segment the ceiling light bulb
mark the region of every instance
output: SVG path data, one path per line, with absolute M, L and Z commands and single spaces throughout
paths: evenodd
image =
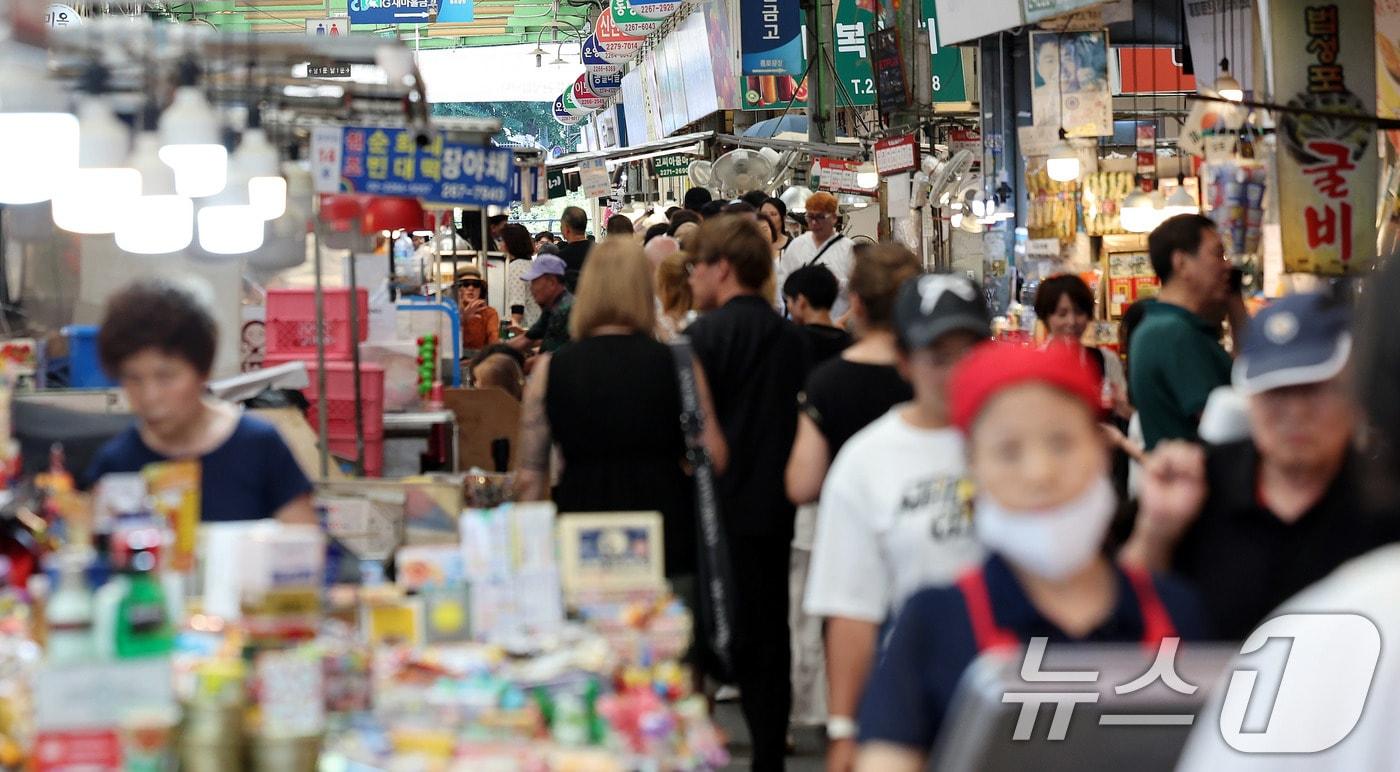
M 227 181 L 227 151 L 221 141 L 219 120 L 201 90 L 194 86 L 182 86 L 176 90 L 172 103 L 160 117 L 159 127 L 162 144 L 160 158 L 175 171 L 177 189 L 180 194 L 193 198 L 207 197 L 223 191 Z
M 1046 164 L 1047 175 L 1053 180 L 1059 182 L 1067 182 L 1079 179 L 1081 165 L 1078 153 L 1066 140 L 1062 139 L 1051 147 Z
M 1150 231 L 1155 227 L 1153 202 L 1149 194 L 1140 190 L 1135 190 L 1124 198 L 1120 211 L 1120 224 L 1125 231 L 1132 233 L 1141 233 Z
M 228 186 L 202 206 L 196 214 L 199 245 L 204 251 L 219 255 L 237 255 L 253 251 L 261 247 L 265 236 L 265 222 L 251 202 L 251 195 L 247 170 L 240 164 L 233 164 Z
M 856 186 L 865 190 L 873 190 L 879 187 L 880 178 L 877 172 L 871 171 L 859 171 L 856 176 Z
M 192 242 L 194 214 L 192 200 L 176 193 L 174 172 L 159 159 L 160 140 L 154 132 L 143 132 L 137 136 L 128 165 L 139 174 L 141 185 L 140 195 L 128 203 L 115 236 L 117 246 L 125 251 L 138 254 L 168 254 L 185 249 Z
M 105 99 L 92 97 L 84 100 L 79 110 L 79 137 L 78 168 L 69 172 L 61 189 L 54 195 L 52 210 L 55 224 L 68 231 L 81 234 L 100 234 L 113 233 L 121 222 L 125 207 L 140 194 L 141 178 L 136 170 L 125 166 L 130 138 L 126 126 L 118 119 Z
M 246 131 L 237 149 L 230 160 L 230 166 L 237 170 L 230 173 L 235 176 L 241 175 L 248 179 L 249 202 L 263 220 L 274 220 L 286 212 L 287 192 L 286 180 L 280 175 L 279 156 L 261 128 L 251 128 Z
M 1244 92 L 1239 82 L 1227 71 L 1223 71 L 1221 75 L 1216 82 L 1216 90 L 1220 97 L 1226 100 L 1236 102 L 1241 102 L 1244 97 Z
M 1182 214 L 1194 214 L 1199 211 L 1198 206 L 1183 185 L 1179 185 L 1173 193 L 1166 199 L 1164 209 L 1166 218 Z

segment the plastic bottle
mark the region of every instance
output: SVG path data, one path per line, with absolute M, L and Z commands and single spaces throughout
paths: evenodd
M 118 658 L 130 658 L 166 654 L 173 648 L 174 630 L 166 592 L 158 570 L 157 553 L 161 539 L 159 529 L 149 528 L 130 531 L 125 535 L 130 557 L 123 568 L 125 587 L 116 605 L 112 632 L 114 639 L 114 652 Z
M 96 645 L 93 632 L 93 597 L 87 585 L 86 570 L 91 560 L 91 555 L 76 551 L 59 553 L 57 559 L 59 574 L 58 587 L 49 599 L 46 608 L 48 634 L 46 655 L 50 663 L 84 662 L 96 657 Z

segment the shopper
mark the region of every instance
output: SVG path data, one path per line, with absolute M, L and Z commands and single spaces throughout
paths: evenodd
M 685 252 L 673 251 L 662 259 L 655 272 L 655 284 L 659 309 L 657 317 L 656 336 L 660 341 L 670 343 L 696 319 L 689 279 L 689 271 L 693 261 Z
M 669 235 L 670 227 L 669 222 L 659 222 L 648 227 L 643 238 L 643 245 L 647 246 L 657 237 Z
M 204 398 L 217 346 L 217 326 L 207 307 L 189 291 L 165 280 L 145 280 L 129 285 L 109 298 L 98 334 L 98 353 L 103 369 L 119 383 L 136 423 L 101 448 L 84 475 L 84 487 L 91 487 L 105 474 L 138 472 L 151 463 L 174 460 L 197 460 L 200 465 L 200 506 L 204 522 L 276 518 L 285 522 L 316 524 L 317 518 L 311 503 L 312 485 L 274 426 L 226 403 Z
M 845 330 L 835 326 L 831 317 L 831 307 L 835 300 L 839 288 L 836 278 L 825 266 L 815 265 L 798 269 L 787 277 L 782 292 L 789 319 L 796 323 L 809 341 L 811 353 L 811 364 L 818 365 L 838 355 L 852 343 L 851 335 Z
M 928 585 L 948 584 L 982 558 L 961 499 L 961 482 L 965 475 L 962 438 L 950 422 L 947 381 L 954 364 L 990 335 L 990 318 L 978 285 L 962 277 L 937 274 L 910 279 L 901 287 L 894 309 L 900 369 L 913 386 L 913 402 L 897 405 L 851 438 L 837 455 L 823 485 L 804 607 L 808 614 L 825 618 L 828 692 L 828 769 L 849 769 L 855 757 L 855 715 L 877 652 L 879 629 L 889 621 L 912 593 Z
M 718 479 L 719 496 L 735 578 L 735 667 L 745 717 L 753 742 L 753 767 L 759 770 L 782 769 L 791 696 L 787 572 L 795 511 L 785 494 L 782 477 L 795 433 L 797 396 L 807 364 L 806 342 L 794 326 L 780 318 L 759 292 L 772 270 L 768 237 L 753 220 L 725 215 L 707 221 L 699 232 L 690 282 L 697 308 L 705 312 L 687 331 L 710 379 L 717 414 L 730 451 L 729 470 Z
M 704 204 L 699 211 L 702 221 L 712 219 L 724 213 L 725 202 L 721 201 L 713 200 Z
M 700 225 L 695 222 L 686 222 L 676 227 L 674 237 L 677 241 L 681 249 L 689 252 L 693 252 L 695 246 L 692 242 L 696 237 L 700 230 Z
M 523 368 L 516 357 L 502 353 L 491 353 L 471 368 L 472 384 L 476 389 L 497 388 L 505 392 L 518 402 L 523 399 L 524 379 Z
M 979 542 L 992 554 L 981 566 L 962 575 L 954 586 L 923 589 L 904 606 L 871 681 L 859 717 L 862 748 L 858 769 L 893 772 L 921 770 L 965 668 L 981 652 L 1045 636 L 1052 647 L 1072 642 L 1137 642 L 1153 646 L 1170 637 L 1200 638 L 1199 611 L 1191 591 L 1175 581 L 1117 567 L 1100 550 L 1117 502 L 1108 479 L 1108 453 L 1098 428 L 1099 384 L 1093 371 L 1065 349 L 1038 350 L 1003 344 L 985 344 L 957 365 L 949 383 L 950 419 L 967 438 L 968 467 L 977 492 L 972 520 Z
M 698 226 L 702 221 L 698 212 L 687 209 L 677 210 L 669 220 L 670 228 L 669 234 L 676 238 L 679 228 L 686 223 L 693 223 Z
M 559 254 L 567 268 L 565 286 L 572 292 L 577 284 L 578 276 L 594 243 L 587 235 L 588 218 L 585 211 L 579 207 L 571 206 L 565 208 L 561 214 L 561 232 L 565 243 L 560 249 Z
M 502 236 L 503 230 L 509 219 L 506 214 L 498 214 L 487 217 L 488 233 L 495 250 L 503 250 Z
M 1230 301 L 1230 265 L 1225 259 L 1223 242 L 1212 220 L 1201 215 L 1183 214 L 1168 219 L 1150 234 L 1148 242 L 1150 260 L 1163 286 L 1156 302 L 1147 307 L 1146 316 L 1133 335 L 1129 377 L 1133 402 L 1139 411 L 1147 450 L 1165 439 L 1195 440 L 1198 420 L 1212 389 L 1230 382 L 1231 359 L 1219 343 L 1219 326 L 1202 317 L 1212 317 Z M 1237 314 L 1232 321 L 1241 328 L 1245 320 Z
M 606 228 L 606 232 L 609 237 L 618 236 L 633 236 L 635 232 L 634 224 L 630 218 L 625 215 L 619 214 L 614 214 L 607 221 Z
M 565 263 L 560 257 L 542 254 L 533 260 L 530 269 L 520 278 L 529 285 L 531 294 L 542 310 L 540 318 L 522 335 L 510 339 L 509 345 L 521 351 L 532 351 L 538 346 L 541 353 L 554 353 L 569 343 L 569 318 L 575 297 L 565 287 Z
M 489 305 L 486 285 L 479 268 L 475 265 L 467 265 L 459 268 L 454 285 L 456 289 L 461 331 L 461 346 L 465 356 L 489 346 L 500 340 L 500 324 L 499 313 Z
M 523 307 L 523 324 L 518 326 L 527 328 L 538 320 L 541 310 L 522 278 L 530 269 L 534 253 L 534 247 L 524 226 L 517 223 L 508 223 L 502 231 L 502 240 L 507 257 L 505 294 L 507 307 L 513 309 L 517 306 Z
M 779 283 L 799 268 L 811 265 L 824 265 L 837 277 L 841 289 L 833 309 L 833 315 L 841 324 L 847 312 L 849 304 L 846 286 L 848 282 L 853 262 L 853 241 L 837 230 L 839 218 L 836 198 L 828 192 L 817 192 L 807 199 L 806 210 L 809 232 L 797 237 L 783 254 L 780 262 Z
M 570 324 L 576 343 L 551 356 L 541 357 L 528 384 L 522 417 L 520 491 L 524 500 L 541 500 L 548 496 L 550 448 L 557 443 L 564 463 L 553 498 L 560 512 L 590 512 L 661 511 L 666 573 L 672 577 L 694 575 L 698 550 L 694 509 L 694 485 L 685 471 L 686 442 L 681 423 L 682 408 L 674 354 L 650 335 L 656 321 L 650 267 L 640 249 L 630 241 L 620 240 L 597 246 L 585 267 Z M 716 470 L 724 470 L 727 452 L 719 426 L 712 420 L 705 423 L 703 438 Z M 702 367 L 696 365 L 695 372 L 702 411 L 708 416 L 716 415 Z
M 693 187 L 687 190 L 683 198 L 683 209 L 693 212 L 698 216 L 702 208 L 711 202 L 713 198 L 711 192 L 707 188 L 701 187 Z
M 1036 290 L 1034 308 L 1037 318 L 1046 326 L 1048 345 L 1068 345 L 1083 353 L 1087 360 L 1107 383 L 1106 393 L 1112 396 L 1115 413 L 1124 419 L 1130 418 L 1132 412 L 1127 401 L 1127 385 L 1122 362 L 1115 351 L 1094 346 L 1085 346 L 1082 341 L 1094 312 L 1095 294 L 1080 277 L 1072 274 L 1058 274 L 1042 280 Z
M 553 233 L 547 230 L 544 230 L 535 235 L 534 239 L 536 250 L 541 246 L 545 244 L 555 245 L 555 237 Z
M 752 190 L 740 196 L 739 200 L 747 204 L 757 210 L 761 208 L 764 203 L 768 201 L 771 196 L 763 190 Z
M 659 268 L 663 260 L 671 254 L 680 250 L 680 245 L 678 241 L 668 235 L 662 235 L 648 241 L 644 247 L 644 251 L 649 261 L 654 268 Z
M 775 259 L 779 259 L 792 240 L 786 231 L 787 211 L 787 206 L 781 199 L 774 197 L 769 197 L 759 206 L 759 212 L 762 219 L 768 221 L 774 234 L 773 242 Z
M 1171 568 L 1198 587 L 1215 634 L 1239 641 L 1286 598 L 1325 576 L 1347 560 L 1387 541 L 1389 534 L 1366 512 L 1356 450 L 1359 411 L 1349 390 L 1346 371 L 1351 345 L 1350 316 L 1343 305 L 1322 294 L 1299 294 L 1282 299 L 1260 313 L 1245 338 L 1235 369 L 1235 389 L 1248 400 L 1252 439 L 1203 450 L 1185 443 L 1164 443 L 1148 458 L 1136 530 L 1123 552 L 1124 560 L 1158 570 Z

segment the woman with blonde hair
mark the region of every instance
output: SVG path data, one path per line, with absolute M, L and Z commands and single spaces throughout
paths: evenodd
M 693 260 L 686 252 L 678 251 L 663 257 L 656 270 L 656 295 L 659 307 L 656 328 L 657 338 L 663 342 L 670 342 L 680 335 L 694 318 L 692 293 L 689 284 L 689 266 Z
M 560 512 L 658 511 L 662 513 L 666 571 L 671 578 L 695 574 L 697 553 L 694 490 L 686 465 L 686 438 L 681 425 L 682 403 L 676 360 L 670 348 L 652 338 L 656 317 L 651 267 L 640 247 L 630 240 L 616 239 L 595 245 L 581 273 L 570 320 L 572 345 L 540 359 L 527 386 L 522 414 L 520 496 L 524 500 L 546 499 L 551 446 L 558 444 L 564 467 L 552 496 Z M 706 421 L 702 437 L 717 472 L 723 469 L 728 453 L 718 423 Z M 697 362 L 693 367 L 701 409 L 707 417 L 715 414 L 707 382 Z

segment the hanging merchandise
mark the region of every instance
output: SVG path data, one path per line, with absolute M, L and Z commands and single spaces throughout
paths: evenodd
M 1205 195 L 1210 217 L 1217 225 L 1225 246 L 1226 254 L 1232 256 L 1256 255 L 1259 251 L 1267 177 L 1267 169 L 1261 164 L 1253 162 L 1234 161 L 1207 165 L 1204 170 Z
M 1084 176 L 1081 199 L 1083 211 L 1085 231 L 1090 237 L 1124 232 L 1120 220 L 1120 209 L 1122 202 L 1134 188 L 1132 174 L 1128 172 L 1095 172 Z
M 802 34 L 802 11 L 797 0 L 750 0 L 739 5 L 742 48 L 742 74 L 746 76 L 801 76 L 805 68 Z
M 1377 136 L 1374 124 L 1344 119 L 1341 114 L 1374 115 L 1376 102 L 1373 0 L 1340 0 L 1321 6 L 1299 6 L 1271 14 L 1277 99 L 1302 110 L 1339 114 L 1339 117 L 1287 113 L 1278 117 L 1278 170 L 1280 211 L 1292 215 L 1280 217 L 1285 271 L 1339 275 L 1369 270 L 1375 254 L 1378 171 L 1375 146 Z
M 1077 229 L 1076 182 L 1052 180 L 1043 165 L 1040 169 L 1027 169 L 1027 180 L 1029 203 L 1028 230 L 1030 239 L 1057 238 L 1064 244 L 1072 240 Z
M 1032 73 L 1032 106 L 1035 126 L 1060 126 L 1069 137 L 1110 136 L 1113 130 L 1111 89 L 1108 77 L 1108 47 L 1106 31 L 1064 32 L 1034 31 L 1030 36 L 1034 67 Z
M 646 38 L 642 36 L 631 35 L 623 31 L 615 21 L 610 7 L 601 12 L 594 23 L 594 35 L 603 59 L 612 64 L 621 65 L 632 59 L 644 46 Z

